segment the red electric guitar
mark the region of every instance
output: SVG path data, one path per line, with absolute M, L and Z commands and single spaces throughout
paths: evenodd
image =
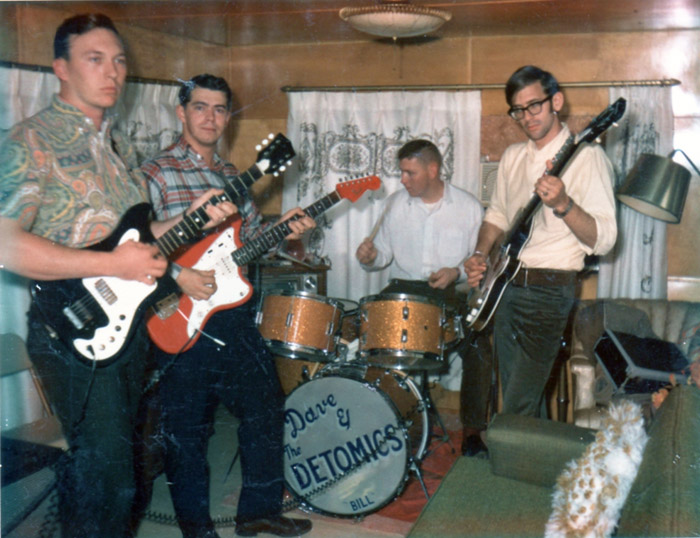
M 163 319 L 157 315 L 152 316 L 147 323 L 149 334 L 154 343 L 165 352 L 173 354 L 188 350 L 194 345 L 208 319 L 217 311 L 234 308 L 248 301 L 252 295 L 253 288 L 243 275 L 241 268 L 254 260 L 282 241 L 291 231 L 288 221 L 280 223 L 267 230 L 259 237 L 244 244 L 238 239 L 241 222 L 239 218 L 220 234 L 213 234 L 197 243 L 175 260 L 180 265 L 201 270 L 215 269 L 217 290 L 208 300 L 196 301 L 185 295 L 181 295 L 177 312 Z M 375 175 L 339 183 L 333 192 L 318 200 L 304 210 L 307 215 L 314 219 L 344 198 L 354 203 L 368 190 L 377 190 L 381 185 L 381 180 Z

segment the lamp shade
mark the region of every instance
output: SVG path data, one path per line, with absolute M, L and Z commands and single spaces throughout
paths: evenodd
M 436 30 L 452 17 L 451 13 L 445 11 L 412 4 L 407 0 L 382 0 L 378 5 L 363 7 L 347 7 L 340 10 L 339 16 L 357 30 L 376 36 L 398 38 L 413 37 L 427 34 Z
M 638 211 L 651 217 L 671 223 L 680 223 L 684 206 L 689 187 L 690 173 L 686 168 L 676 163 L 668 157 L 663 157 L 651 154 L 641 154 L 618 192 L 617 197 L 621 202 Z

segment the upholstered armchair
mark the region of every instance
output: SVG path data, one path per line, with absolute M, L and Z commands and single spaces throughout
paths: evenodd
M 576 425 L 599 429 L 602 412 L 614 398 L 612 385 L 608 382 L 594 353 L 596 342 L 606 329 L 633 334 L 642 337 L 654 337 L 675 344 L 689 359 L 700 358 L 700 303 L 683 301 L 672 301 L 657 299 L 601 299 L 582 301 L 576 306 L 573 323 L 570 362 L 572 381 L 573 420 Z

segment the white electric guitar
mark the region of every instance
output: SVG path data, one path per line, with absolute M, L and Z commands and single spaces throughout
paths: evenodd
M 35 303 L 48 324 L 64 342 L 78 353 L 79 357 L 106 365 L 119 358 L 119 353 L 134 333 L 135 324 L 149 307 L 158 306 L 163 312 L 180 291 L 174 281 L 166 274 L 150 285 L 136 281 L 107 276 L 51 281 L 35 281 L 31 288 Z M 203 207 L 198 208 L 156 240 L 151 234 L 150 227 L 151 206 L 147 202 L 131 207 L 109 237 L 87 249 L 101 251 L 110 251 L 123 242 L 131 240 L 154 244 L 165 257 L 172 255 L 179 248 L 197 237 L 209 219 Z M 261 143 L 256 164 L 239 176 L 227 179 L 223 194 L 212 198 L 212 203 L 227 201 L 235 202 L 256 180 L 268 173 L 277 174 L 288 166 L 295 154 L 290 142 L 279 133 L 274 139 L 270 136 Z

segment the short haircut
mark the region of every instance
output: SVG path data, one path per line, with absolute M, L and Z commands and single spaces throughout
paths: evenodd
M 231 89 L 225 79 L 204 73 L 193 77 L 187 81 L 181 81 L 181 86 L 178 95 L 178 99 L 181 106 L 185 107 L 191 100 L 194 89 L 198 87 L 214 91 L 219 91 L 224 93 L 226 97 L 226 104 L 227 110 L 231 111 L 233 97 Z
M 65 19 L 56 31 L 54 39 L 54 59 L 62 58 L 69 61 L 70 38 L 75 35 L 81 35 L 98 28 L 103 28 L 112 31 L 117 37 L 124 48 L 124 43 L 120 35 L 111 19 L 105 15 L 97 13 L 91 14 L 81 14 Z
M 425 163 L 436 162 L 439 169 L 442 164 L 442 156 L 438 148 L 430 141 L 422 139 L 418 139 L 407 142 L 400 148 L 397 155 L 399 160 L 416 158 Z
M 539 81 L 548 98 L 560 91 L 559 83 L 551 73 L 543 70 L 535 66 L 530 65 L 521 67 L 513 73 L 507 82 L 505 87 L 506 99 L 509 106 L 512 106 L 512 100 L 517 92 L 526 87 Z

